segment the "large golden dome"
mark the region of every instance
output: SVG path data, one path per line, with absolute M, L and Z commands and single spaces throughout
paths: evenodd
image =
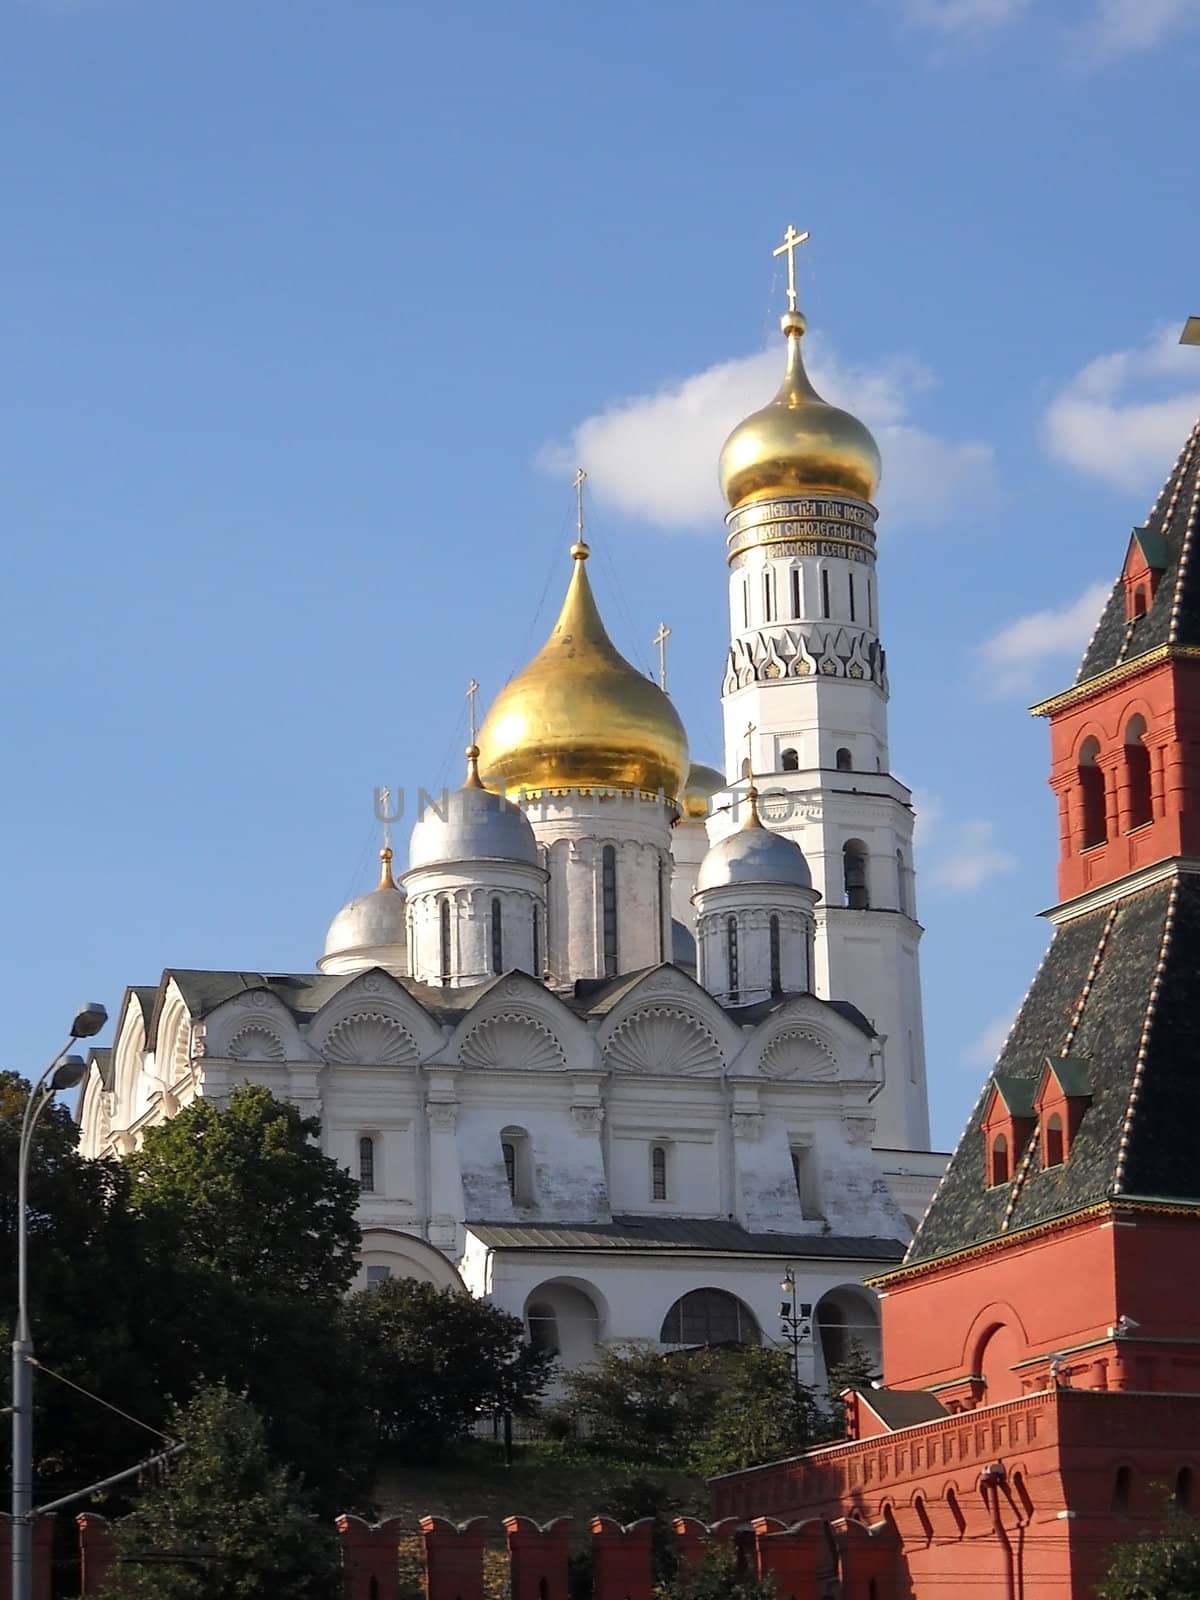
M 743 420 L 728 437 L 721 452 L 719 472 L 722 490 L 733 509 L 762 500 L 821 494 L 850 497 L 872 502 L 881 476 L 881 460 L 875 440 L 864 424 L 851 414 L 825 402 L 814 389 L 802 363 L 801 344 L 806 325 L 802 313 L 789 310 L 780 323 L 787 340 L 787 365 L 783 382 L 772 402 Z
M 618 653 L 606 633 L 586 574 L 587 544 L 573 545 L 574 568 L 561 613 L 546 644 L 530 664 L 501 690 L 479 733 L 480 767 L 487 785 L 526 789 L 611 787 L 677 796 L 689 763 L 684 725 L 666 694 Z

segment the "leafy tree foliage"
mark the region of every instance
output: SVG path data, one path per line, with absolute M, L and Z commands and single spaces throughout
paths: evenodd
M 703 1476 L 712 1476 L 793 1455 L 828 1435 L 829 1419 L 822 1413 L 812 1390 L 796 1383 L 789 1353 L 779 1349 L 749 1347 L 726 1354 L 719 1367 L 719 1385 L 710 1403 L 706 1425 L 692 1452 L 693 1468 Z
M 775 1600 L 776 1590 L 772 1579 L 761 1581 L 749 1574 L 739 1573 L 736 1555 L 728 1549 L 715 1548 L 709 1551 L 699 1565 L 693 1568 L 680 1567 L 671 1580 L 663 1585 L 660 1592 L 662 1600 Z
M 1117 1547 L 1107 1576 L 1098 1591 L 1103 1600 L 1196 1600 L 1200 1595 L 1200 1522 L 1172 1508 L 1163 1531 L 1141 1536 Z
M 852 1339 L 846 1352 L 845 1359 L 829 1371 L 827 1381 L 828 1418 L 824 1438 L 839 1439 L 846 1437 L 847 1422 L 845 1401 L 841 1398 L 844 1391 L 852 1388 L 862 1390 L 868 1389 L 878 1374 L 878 1367 L 858 1341 Z
M 263 1420 L 249 1403 L 220 1388 L 202 1389 L 173 1421 L 174 1430 L 187 1447 L 165 1484 L 144 1494 L 135 1512 L 114 1526 L 119 1561 L 110 1592 L 124 1600 L 341 1600 L 343 1589 L 333 1529 L 308 1510 L 300 1485 L 270 1457 Z
M 715 1373 L 719 1358 L 711 1349 L 666 1353 L 647 1340 L 602 1346 L 593 1365 L 565 1374 L 569 1410 L 581 1425 L 584 1438 L 592 1444 L 615 1452 L 662 1460 L 689 1452 L 702 1435 L 715 1386 Z
M 526 1343 L 522 1321 L 465 1294 L 410 1280 L 392 1279 L 349 1298 L 342 1314 L 355 1350 L 362 1402 L 371 1416 L 378 1439 L 415 1459 L 432 1460 L 482 1412 L 527 1412 L 548 1381 L 554 1357 Z

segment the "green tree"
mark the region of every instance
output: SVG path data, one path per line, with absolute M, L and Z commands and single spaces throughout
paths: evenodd
M 712 1476 L 795 1454 L 822 1437 L 828 1425 L 812 1390 L 796 1383 L 789 1353 L 779 1349 L 747 1347 L 723 1353 L 715 1374 L 718 1382 L 708 1409 L 706 1425 L 691 1454 L 695 1470 L 703 1476 Z
M 846 1435 L 846 1405 L 841 1396 L 846 1389 L 867 1390 L 878 1376 L 878 1364 L 872 1360 L 859 1342 L 852 1339 L 842 1362 L 830 1369 L 827 1378 L 828 1411 L 824 1430 L 817 1436 L 826 1439 L 843 1439 Z
M 144 1493 L 133 1513 L 114 1526 L 118 1563 L 108 1591 L 124 1600 L 340 1600 L 344 1590 L 332 1527 L 313 1516 L 298 1482 L 270 1457 L 262 1418 L 249 1403 L 220 1388 L 203 1389 L 173 1420 L 173 1429 L 187 1447 L 164 1484 Z
M 1155 1533 L 1147 1533 L 1115 1547 L 1109 1572 L 1098 1591 L 1103 1600 L 1197 1600 L 1200 1595 L 1200 1523 L 1172 1507 L 1168 1514 L 1165 1530 Z
M 735 1553 L 727 1548 L 714 1548 L 707 1553 L 701 1563 L 694 1567 L 679 1567 L 674 1575 L 660 1590 L 661 1600 L 774 1600 L 776 1590 L 773 1578 L 761 1581 L 748 1574 L 740 1574 Z
M 703 1433 L 707 1414 L 718 1383 L 719 1354 L 707 1349 L 666 1353 L 650 1342 L 632 1341 L 600 1348 L 594 1364 L 565 1374 L 569 1410 L 581 1425 L 584 1438 L 593 1445 L 650 1459 L 663 1459 L 691 1451 Z
M 354 1353 L 360 1393 L 380 1443 L 400 1450 L 411 1459 L 433 1460 L 482 1413 L 509 1411 L 518 1414 L 528 1411 L 544 1389 L 555 1361 L 551 1354 L 528 1345 L 521 1320 L 464 1294 L 411 1280 L 393 1279 L 350 1297 L 341 1313 Z

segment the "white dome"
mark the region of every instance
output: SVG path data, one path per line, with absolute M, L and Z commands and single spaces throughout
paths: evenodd
M 404 949 L 406 944 L 406 895 L 391 879 L 391 849 L 381 851 L 382 875 L 380 884 L 371 892 L 353 899 L 339 911 L 329 926 L 322 960 L 360 950 Z
M 804 854 L 795 842 L 762 825 L 754 805 L 746 825 L 711 847 L 701 862 L 696 883 L 697 892 L 738 884 L 749 885 L 773 884 L 812 889 L 812 875 Z
M 521 809 L 502 795 L 483 788 L 477 776 L 477 752 L 474 746 L 468 751 L 469 769 L 466 785 L 448 795 L 443 806 L 428 805 L 414 827 L 409 845 L 409 871 L 456 862 L 499 860 L 537 867 L 541 865 L 533 830 Z

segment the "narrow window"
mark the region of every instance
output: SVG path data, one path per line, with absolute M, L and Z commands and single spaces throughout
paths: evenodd
M 373 1192 L 375 1187 L 375 1147 L 374 1138 L 370 1136 L 363 1136 L 359 1139 L 358 1150 L 359 1174 L 359 1189 L 364 1192 Z
M 831 613 L 830 608 L 830 591 L 828 571 L 823 569 L 821 575 L 822 603 L 822 614 L 824 618 L 829 618 Z
M 1081 792 L 1083 819 L 1083 849 L 1104 843 L 1106 838 L 1105 796 L 1104 774 L 1097 764 L 1099 746 L 1096 738 L 1089 738 L 1080 749 L 1077 774 Z
M 503 969 L 502 913 L 501 900 L 496 896 L 491 903 L 491 954 L 492 970 L 494 974 L 500 973 Z
M 607 845 L 602 850 L 602 910 L 604 975 L 609 976 L 616 975 L 618 968 L 616 859 L 615 846 Z
M 667 960 L 665 940 L 666 932 L 664 925 L 664 911 L 667 895 L 667 890 L 665 880 L 666 864 L 660 859 L 657 883 L 657 904 L 656 909 L 658 933 L 658 958 L 661 963 Z
M 1145 743 L 1146 723 L 1138 714 L 1129 721 L 1125 733 L 1125 757 L 1129 802 L 1129 828 L 1134 829 L 1152 821 L 1150 753 Z
M 866 580 L 868 611 L 868 626 L 874 628 L 873 593 L 873 586 L 870 578 Z
M 799 568 L 792 568 L 790 575 L 791 603 L 792 619 L 799 619 L 801 615 L 801 576 Z
M 785 748 L 781 753 L 781 770 L 786 771 L 799 771 L 799 761 L 798 752 L 793 748 Z
M 739 986 L 739 964 L 737 918 L 731 915 L 727 920 L 726 928 L 727 934 L 727 958 L 731 999 L 736 1003 Z
M 538 978 L 542 977 L 541 966 L 540 911 L 536 903 L 533 908 L 532 919 L 532 957 L 533 975 Z
M 802 1152 L 796 1149 L 792 1149 L 790 1155 L 793 1180 L 796 1194 L 798 1198 L 803 1199 L 802 1172 Z
M 665 1147 L 656 1144 L 651 1151 L 652 1199 L 662 1201 L 667 1200 L 667 1160 Z
M 448 899 L 442 899 L 440 906 L 440 967 L 442 982 L 448 981 L 451 971 L 450 905 Z
M 509 1141 L 502 1141 L 502 1154 L 508 1190 L 511 1199 L 515 1199 L 516 1193 L 517 1157 L 515 1144 Z
M 1064 1134 L 1061 1116 L 1056 1113 L 1050 1116 L 1046 1125 L 1044 1149 L 1044 1166 L 1048 1168 L 1064 1164 Z
M 1147 596 L 1144 588 L 1139 588 L 1134 592 L 1132 612 L 1134 619 L 1144 616 L 1147 609 Z
M 851 751 L 845 747 L 839 747 L 836 753 L 835 760 L 836 771 L 852 771 L 852 758 Z
M 770 978 L 772 995 L 782 993 L 780 923 L 778 915 L 772 913 L 769 924 L 770 960 Z
M 869 899 L 867 869 L 867 854 L 865 845 L 860 840 L 848 840 L 843 849 L 843 858 L 845 905 L 852 909 L 868 909 L 870 903 Z
M 1009 1161 L 1008 1142 L 1005 1134 L 999 1133 L 994 1136 L 991 1146 L 991 1161 L 990 1184 L 994 1186 L 1007 1182 L 1009 1175 Z
M 1117 1514 L 1124 1515 L 1128 1514 L 1130 1505 L 1132 1476 L 1130 1467 L 1124 1465 L 1118 1469 L 1114 1482 L 1113 1499 L 1113 1509 Z
M 749 588 L 748 579 L 743 579 L 742 588 L 742 602 L 743 628 L 748 628 L 750 623 L 749 608 Z
M 898 908 L 903 914 L 911 915 L 908 892 L 908 875 L 902 850 L 898 849 L 896 853 L 897 888 Z
M 852 571 L 848 575 L 849 614 L 851 622 L 856 620 L 856 600 L 854 575 Z
M 772 574 L 768 571 L 763 574 L 764 590 L 764 621 L 769 622 L 773 621 L 772 590 Z
M 383 1283 L 388 1281 L 391 1276 L 391 1268 L 386 1265 L 380 1264 L 378 1265 L 368 1265 L 366 1269 L 366 1283 L 368 1289 L 377 1289 Z

